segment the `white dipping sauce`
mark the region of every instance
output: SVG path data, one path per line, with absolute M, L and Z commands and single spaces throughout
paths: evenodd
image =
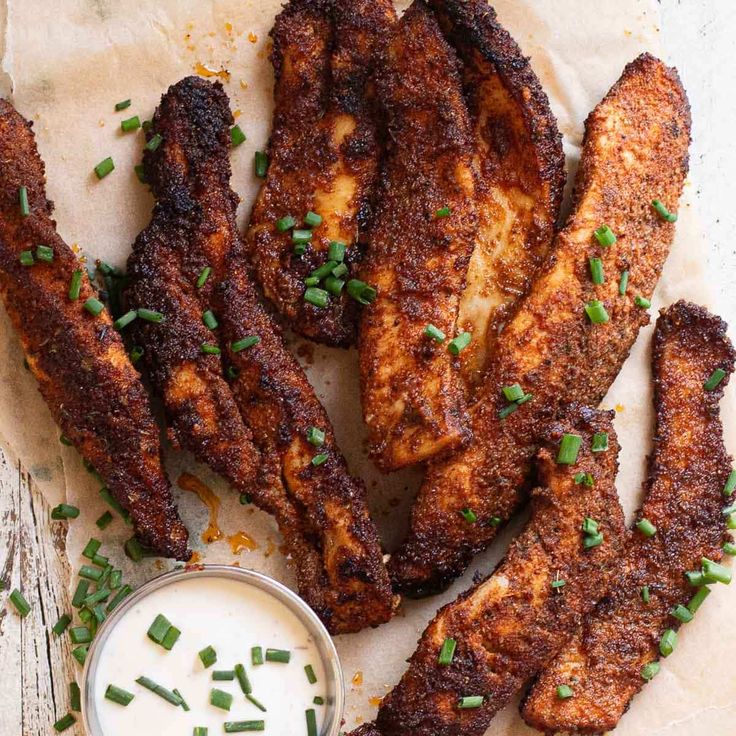
M 208 736 L 224 734 L 223 722 L 265 720 L 264 734 L 275 736 L 299 736 L 307 734 L 305 710 L 315 709 L 319 734 L 326 706 L 312 704 L 316 696 L 325 697 L 325 672 L 318 649 L 306 628 L 287 606 L 267 593 L 244 582 L 216 577 L 198 576 L 164 585 L 140 600 L 115 623 L 100 651 L 93 688 L 96 709 L 103 736 L 190 736 L 195 726 L 208 727 Z M 158 614 L 163 614 L 182 634 L 169 652 L 148 638 L 147 631 Z M 233 670 L 238 662 L 244 665 L 252 686 L 252 695 L 267 708 L 265 714 L 246 699 L 237 681 L 212 681 L 214 670 Z M 190 708 L 189 712 L 168 702 L 135 682 L 142 674 L 169 690 L 178 689 Z M 267 648 L 291 651 L 289 664 L 265 661 L 262 665 L 252 666 L 251 647 L 261 646 L 265 657 Z M 105 698 L 105 692 L 110 683 L 136 695 L 126 707 Z M 233 695 L 230 712 L 210 705 L 210 692 L 214 687 Z M 210 645 L 217 653 L 217 663 L 206 669 L 197 653 Z M 310 685 L 304 667 L 311 665 L 318 680 Z

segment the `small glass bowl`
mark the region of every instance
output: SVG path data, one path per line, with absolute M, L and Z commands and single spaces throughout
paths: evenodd
M 344 708 L 345 692 L 342 670 L 337 652 L 330 636 L 322 623 L 308 605 L 292 591 L 272 578 L 250 570 L 224 565 L 199 565 L 195 567 L 168 572 L 152 579 L 130 594 L 110 615 L 100 628 L 89 649 L 82 677 L 82 716 L 86 732 L 90 736 L 104 736 L 96 710 L 94 687 L 97 665 L 106 640 L 120 618 L 137 603 L 152 592 L 186 578 L 211 577 L 232 579 L 259 589 L 269 594 L 284 605 L 299 619 L 313 639 L 321 656 L 326 678 L 324 722 L 320 736 L 339 736 Z

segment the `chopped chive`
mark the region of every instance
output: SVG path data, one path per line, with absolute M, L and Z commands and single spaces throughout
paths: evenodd
M 736 514 L 732 514 L 727 518 L 726 523 L 726 525 L 728 529 L 736 529 Z
M 19 261 L 21 265 L 26 266 L 31 266 L 35 263 L 33 254 L 31 250 L 24 250 L 19 255 Z
M 226 374 L 229 379 L 235 379 L 240 375 L 240 371 L 237 367 L 233 366 L 228 366 Z
M 646 604 L 650 603 L 650 589 L 648 585 L 644 585 L 641 589 L 641 595 L 642 601 Z
M 642 667 L 640 671 L 641 676 L 643 680 L 648 681 L 652 679 L 657 675 L 660 670 L 660 664 L 655 661 L 647 664 Z
M 72 620 L 72 617 L 67 613 L 61 615 L 57 622 L 56 622 L 52 628 L 53 633 L 58 636 L 60 636 L 65 632 Z
M 451 664 L 454 658 L 457 643 L 455 639 L 451 638 L 446 638 L 443 643 L 438 659 L 438 664 L 445 666 L 447 666 Z
M 140 182 L 144 184 L 147 183 L 147 178 L 145 172 L 145 168 L 143 164 L 138 164 L 133 167 L 135 172 L 136 176 Z
M 655 535 L 657 530 L 656 526 L 652 522 L 645 518 L 643 518 L 636 523 L 637 529 L 644 537 L 649 538 Z
M 314 276 L 310 276 L 304 280 L 305 287 L 311 287 L 319 285 L 320 281 L 319 277 Z M 300 246 L 295 246 L 294 252 L 298 254 L 297 250 Z M 304 248 L 300 253 L 306 252 Z
M 211 688 L 209 702 L 215 707 L 228 711 L 230 710 L 233 699 L 233 695 L 217 688 Z
M 214 344 L 210 343 L 202 343 L 200 346 L 200 351 L 205 354 L 214 355 L 220 355 L 221 351 L 220 347 Z
M 318 736 L 316 717 L 316 713 L 314 709 L 307 709 L 305 712 L 306 723 L 307 729 L 307 736 Z
M 239 125 L 234 125 L 230 130 L 230 134 L 231 146 L 236 147 L 240 145 L 246 141 L 246 136 L 242 130 Z
M 251 662 L 253 666 L 263 665 L 264 661 L 263 652 L 262 647 L 258 646 L 251 647 Z
M 283 664 L 289 663 L 291 655 L 291 651 L 287 650 L 269 649 L 271 648 L 267 649 L 266 648 L 265 659 L 268 662 L 285 663 Z
M 241 505 L 246 505 L 251 504 L 252 500 L 249 494 L 245 493 L 241 494 L 240 493 L 239 501 Z
M 324 287 L 328 292 L 337 297 L 340 296 L 345 285 L 345 281 L 337 278 L 331 275 L 330 275 L 325 278 L 324 283 Z
M 112 495 L 107 488 L 102 487 L 99 492 L 100 497 L 128 523 L 130 523 L 130 517 L 128 513 Z
M 474 709 L 478 708 L 482 706 L 484 701 L 484 696 L 478 695 L 476 696 L 467 696 L 461 697 L 458 703 L 458 709 Z
M 252 692 L 252 687 L 246 671 L 244 665 L 239 663 L 234 666 L 234 671 L 239 683 L 242 692 L 247 695 Z
M 101 604 L 98 605 L 93 608 L 94 617 L 98 624 L 103 623 L 106 619 L 106 614 Z
M 95 605 L 108 599 L 111 591 L 107 587 L 103 586 L 94 593 L 86 597 L 84 601 L 84 605 L 91 610 Z
M 126 584 L 121 587 L 113 598 L 108 603 L 106 609 L 108 613 L 112 612 L 126 597 L 132 593 L 132 589 L 130 585 Z
M 313 699 L 313 704 L 316 705 L 324 705 L 325 701 L 323 697 L 319 696 L 315 696 Z
M 70 706 L 71 710 L 78 712 L 81 711 L 81 691 L 79 686 L 76 681 L 71 681 L 69 684 L 69 690 Z
M 82 565 L 78 573 L 80 577 L 97 582 L 99 581 L 103 574 L 103 571 L 95 567 L 87 565 Z
M 206 310 L 202 315 L 202 322 L 208 329 L 213 330 L 218 327 L 218 322 L 214 314 L 211 310 Z
M 111 173 L 115 168 L 115 166 L 112 157 L 108 157 L 103 160 L 94 167 L 94 172 L 99 180 L 103 179 Z
M 722 547 L 722 551 L 727 555 L 732 556 L 736 556 L 736 545 L 732 542 L 725 542 Z
M 694 616 L 692 612 L 686 607 L 680 604 L 678 604 L 671 609 L 670 614 L 676 619 L 683 623 L 687 623 L 692 620 Z M 705 587 L 704 590 L 708 590 Z
M 158 644 L 161 644 L 166 634 L 173 624 L 162 614 L 158 614 L 147 630 L 147 637 Z
M 142 319 L 149 322 L 156 323 L 160 323 L 165 320 L 165 316 L 161 312 L 144 308 L 138 308 L 137 311 L 137 316 Z
M 655 199 L 651 201 L 651 205 L 660 217 L 664 220 L 671 223 L 675 222 L 677 219 L 677 214 L 671 213 L 663 203 L 659 199 Z
M 447 338 L 444 332 L 435 326 L 430 324 L 425 327 L 423 333 L 424 335 L 441 344 Z
M 136 310 L 130 310 L 124 314 L 113 322 L 113 327 L 119 331 L 134 321 L 138 315 Z
M 204 667 L 208 668 L 214 664 L 217 660 L 217 656 L 216 652 L 212 646 L 208 646 L 203 649 L 199 651 L 198 656 Z
M 629 270 L 623 270 L 620 275 L 619 286 L 619 293 L 621 296 L 625 295 L 627 290 L 629 279 Z
M 616 236 L 608 225 L 603 225 L 594 231 L 594 235 L 599 244 L 604 247 L 609 247 L 614 244 L 617 240 Z
M 183 699 L 175 693 L 165 688 L 149 678 L 144 676 L 141 676 L 134 681 L 154 693 L 168 702 L 177 707 L 181 705 L 183 701 Z
M 307 430 L 306 437 L 308 443 L 316 447 L 321 447 L 325 443 L 326 435 L 324 431 L 316 427 L 312 426 Z
M 477 516 L 473 510 L 469 508 L 465 508 L 458 512 L 462 515 L 466 522 L 471 523 L 475 523 L 477 520 Z
M 19 616 L 23 618 L 27 616 L 31 609 L 31 606 L 22 594 L 18 589 L 14 589 L 9 595 L 9 599 L 15 608 Z
M 193 736 L 208 736 L 208 728 L 206 727 L 196 726 L 198 727 L 194 727 L 193 732 Z
M 145 551 L 143 547 L 135 537 L 131 537 L 124 543 L 124 549 L 126 556 L 134 562 L 139 563 L 145 555 Z
M 179 690 L 173 687 L 172 691 L 181 701 L 181 705 L 182 709 L 186 712 L 190 711 L 190 708 L 188 704 L 184 699 Z
M 73 446 L 72 442 L 69 438 L 62 434 L 59 438 L 60 443 L 66 446 Z
M 606 324 L 609 320 L 609 316 L 603 303 L 599 300 L 592 300 L 586 304 L 584 308 L 587 316 L 593 324 Z
M 577 485 L 584 485 L 588 487 L 594 487 L 594 479 L 591 473 L 580 472 L 575 474 L 574 479 L 574 483 Z
M 213 681 L 233 681 L 235 678 L 235 670 L 214 670 L 211 677 Z
M 453 356 L 457 356 L 464 349 L 470 344 L 472 337 L 471 333 L 467 332 L 463 332 L 459 334 L 452 340 L 448 344 L 448 350 Z
M 36 258 L 40 261 L 46 262 L 48 263 L 53 262 L 54 254 L 53 248 L 45 245 L 38 245 L 36 249 Z
M 92 641 L 92 634 L 88 627 L 84 626 L 80 626 L 76 627 L 72 627 L 69 631 L 71 640 L 73 644 L 86 644 Z
M 312 684 L 316 684 L 317 680 L 317 677 L 311 664 L 307 664 L 304 668 L 305 674 L 309 683 Z
M 358 279 L 350 279 L 347 284 L 347 291 L 350 296 L 361 304 L 364 305 L 369 305 L 376 299 L 377 293 L 375 288 Z
M 83 303 L 83 308 L 90 314 L 94 316 L 98 316 L 104 308 L 104 304 L 99 300 L 94 297 L 90 297 Z
M 601 258 L 594 257 L 589 259 L 589 267 L 593 284 L 600 285 L 604 283 L 605 279 L 603 265 Z
M 569 685 L 563 684 L 556 687 L 556 694 L 559 699 L 564 700 L 573 697 L 574 693 L 572 689 Z
M 648 299 L 639 295 L 637 295 L 634 300 L 635 304 L 639 307 L 644 309 L 648 309 L 651 305 L 651 301 Z
M 685 577 L 689 584 L 693 587 L 698 587 L 705 586 L 707 582 L 703 573 L 700 569 L 696 571 L 689 571 L 685 572 Z
M 74 271 L 70 280 L 70 284 L 68 292 L 68 296 L 70 300 L 78 300 L 80 295 L 82 279 L 82 270 L 78 269 Z
M 604 540 L 604 535 L 601 533 L 596 533 L 598 534 L 589 535 L 584 538 L 583 543 L 584 549 L 591 549 L 598 546 L 602 544 Z
M 726 372 L 720 368 L 716 368 L 713 372 L 708 379 L 704 384 L 704 389 L 707 391 L 713 391 L 722 381 L 726 377 Z
M 323 219 L 320 215 L 312 211 L 308 211 L 304 218 L 304 224 L 311 228 L 318 227 L 322 223 Z
M 502 389 L 504 396 L 506 400 L 511 402 L 515 402 L 519 400 L 525 396 L 524 392 L 520 385 L 521 384 L 516 383 L 511 385 L 507 386 Z
M 551 582 L 551 587 L 554 589 L 560 589 L 566 585 L 566 580 L 562 579 L 556 579 Z
M 724 584 L 730 584 L 732 577 L 732 571 L 728 568 L 707 558 L 703 557 L 702 560 L 702 571 L 707 583 L 717 582 Z
M 666 657 L 672 654 L 677 644 L 677 633 L 672 629 L 667 629 L 663 634 L 659 642 L 659 650 L 662 656 Z
M 492 516 L 488 523 L 488 524 L 493 527 L 498 527 L 500 526 L 502 522 L 501 518 L 497 516 Z
M 306 245 L 311 241 L 312 235 L 312 230 L 296 229 L 291 232 L 292 234 L 291 239 L 293 244 L 301 244 Z
M 593 519 L 589 517 L 585 517 L 582 524 L 582 530 L 585 534 L 592 535 L 597 534 L 599 530 L 598 522 Z
M 558 453 L 556 460 L 557 464 L 571 465 L 576 464 L 582 441 L 582 437 L 576 434 L 564 433 L 562 437 Z
M 225 734 L 226 733 L 253 732 L 265 730 L 265 721 L 261 720 L 253 720 L 249 721 L 224 722 L 223 726 Z
M 591 452 L 601 452 L 609 450 L 608 439 L 608 433 L 604 432 L 598 432 L 594 434 L 592 439 Z
M 310 287 L 305 290 L 303 298 L 305 302 L 307 302 L 319 308 L 325 308 L 329 302 L 329 296 L 328 292 L 322 289 L 314 287 Z
M 19 205 L 20 213 L 22 217 L 26 217 L 30 215 L 30 210 L 28 196 L 28 191 L 26 186 L 21 186 L 18 191 Z
M 724 496 L 729 497 L 733 494 L 736 489 L 736 470 L 731 470 L 725 484 L 722 492 Z
M 344 263 L 338 263 L 338 265 L 333 268 L 331 274 L 336 278 L 341 278 L 347 275 L 349 271 L 348 266 Z
M 155 133 L 148 141 L 145 146 L 148 151 L 153 152 L 157 150 L 163 141 L 163 137 L 159 133 Z
M 131 103 L 131 99 L 126 99 L 115 104 L 115 110 L 117 111 L 121 111 L 130 107 Z
M 210 266 L 206 266 L 200 272 L 196 282 L 196 288 L 202 288 L 205 284 L 210 275 L 212 270 Z
M 328 253 L 327 257 L 328 261 L 334 261 L 341 264 L 344 260 L 346 251 L 346 244 L 340 241 L 331 241 L 329 244 Z
M 327 461 L 329 457 L 327 453 L 321 453 L 314 456 L 311 461 L 311 465 L 317 467 L 323 465 Z
M 337 262 L 329 260 L 311 272 L 310 276 L 319 280 L 321 280 L 328 276 L 331 272 L 333 268 L 337 267 Z
M 519 408 L 519 404 L 515 402 L 508 405 L 502 408 L 498 411 L 498 415 L 500 419 L 504 419 L 514 412 Z
M 75 519 L 79 516 L 80 512 L 78 507 L 68 504 L 62 503 L 53 508 L 51 512 L 51 518 L 55 520 Z
M 451 208 L 447 206 L 438 209 L 435 213 L 435 218 L 443 218 L 447 217 L 451 215 Z
M 266 707 L 251 694 L 253 693 L 248 693 L 250 694 L 246 694 L 246 699 L 250 702 L 262 712 L 267 712 Z
M 140 346 L 134 346 L 129 353 L 129 357 L 131 364 L 135 365 L 140 359 L 144 353 L 144 348 Z
M 692 597 L 687 604 L 687 609 L 694 615 L 711 592 L 709 588 L 705 587 L 701 587 Z
M 67 713 L 67 714 L 55 722 L 53 726 L 56 732 L 62 732 L 66 730 L 76 723 L 76 719 L 71 713 Z
M 85 580 L 80 580 L 78 583 L 72 598 L 72 606 L 75 608 L 80 608 L 83 604 L 84 599 L 87 597 L 89 586 L 89 581 Z
M 141 127 L 141 122 L 139 116 L 135 116 L 121 121 L 121 130 L 125 133 L 135 131 Z
M 236 341 L 231 344 L 231 350 L 236 353 L 246 349 L 252 347 L 260 342 L 260 337 L 256 336 L 247 336 Z
M 72 650 L 71 654 L 80 665 L 80 666 L 84 666 L 89 648 L 88 644 L 76 647 Z
M 267 154 L 261 151 L 256 151 L 254 158 L 254 171 L 257 178 L 265 178 L 268 169 L 269 161 Z
M 281 218 L 276 221 L 276 227 L 278 231 L 284 233 L 291 229 L 295 227 L 297 223 L 296 219 L 292 215 L 288 215 Z
M 127 706 L 134 698 L 134 694 L 114 685 L 110 684 L 107 688 L 104 695 L 105 698 L 123 706 Z
M 305 254 L 307 247 L 305 243 L 298 243 L 293 246 L 292 251 L 294 255 L 300 256 Z M 319 281 L 315 279 L 312 285 L 316 285 Z M 306 279 L 305 281 L 311 281 L 311 279 Z

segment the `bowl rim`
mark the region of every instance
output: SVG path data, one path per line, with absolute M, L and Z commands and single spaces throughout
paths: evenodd
M 148 580 L 130 594 L 117 606 L 100 627 L 88 650 L 81 678 L 81 712 L 83 724 L 88 736 L 104 736 L 97 717 L 93 692 L 94 677 L 97 665 L 106 640 L 118 621 L 141 600 L 156 591 L 183 579 L 194 579 L 200 577 L 230 578 L 269 593 L 287 607 L 304 625 L 313 638 L 322 658 L 327 682 L 325 702 L 326 712 L 320 736 L 339 736 L 345 707 L 345 687 L 342 668 L 334 642 L 324 625 L 313 610 L 296 593 L 280 582 L 260 572 L 231 565 L 199 563 L 163 573 Z

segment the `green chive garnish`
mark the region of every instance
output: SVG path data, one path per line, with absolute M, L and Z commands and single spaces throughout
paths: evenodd
M 732 577 L 732 571 L 728 568 L 707 558 L 703 557 L 702 560 L 702 571 L 707 583 L 717 583 L 730 584 Z
M 312 211 L 308 211 L 304 218 L 304 224 L 309 227 L 312 228 L 318 227 L 322 223 L 323 219 L 320 215 Z
M 139 164 L 134 166 L 134 171 L 138 180 L 142 183 L 147 183 L 147 178 L 145 172 L 145 168 L 143 164 Z
M 358 279 L 352 279 L 347 282 L 347 291 L 350 296 L 361 304 L 366 305 L 370 304 L 375 300 L 377 293 L 375 288 Z
M 112 172 L 115 168 L 115 166 L 112 157 L 108 157 L 103 160 L 94 167 L 94 171 L 98 179 L 100 180 L 104 178 Z
M 334 261 L 338 263 L 343 263 L 346 251 L 346 244 L 340 241 L 331 241 L 328 250 L 328 261 Z M 333 274 L 338 277 L 342 274 Z M 347 268 L 345 268 L 345 273 L 347 272 Z
M 325 701 L 323 697 L 319 696 L 315 696 L 313 699 L 313 704 L 318 705 L 324 705 Z
M 603 263 L 600 258 L 594 257 L 596 258 L 589 258 L 589 267 L 593 284 L 599 285 L 604 283 L 605 279 L 604 274 Z
M 316 467 L 323 465 L 328 459 L 329 455 L 325 453 L 321 453 L 314 456 L 311 461 L 311 464 Z
M 33 253 L 29 250 L 24 250 L 19 255 L 19 262 L 24 266 L 31 266 L 35 264 Z
M 708 379 L 704 384 L 704 389 L 707 391 L 711 391 L 715 390 L 725 377 L 727 373 L 722 369 L 717 367 L 713 372 Z
M 150 626 L 147 632 L 147 637 L 156 643 L 161 644 L 165 636 L 172 624 L 164 615 L 158 614 Z
M 74 271 L 71 278 L 68 292 L 68 296 L 70 300 L 78 300 L 80 295 L 81 286 L 82 278 L 82 271 L 78 269 Z
M 340 296 L 345 285 L 345 281 L 341 279 L 336 278 L 330 275 L 325 278 L 324 283 L 324 288 L 331 294 L 337 297 Z
M 51 518 L 55 520 L 60 520 L 73 519 L 79 517 L 80 510 L 75 506 L 68 504 L 62 503 L 53 508 L 51 512 Z
M 235 670 L 216 670 L 212 672 L 212 681 L 233 681 L 235 678 Z
M 180 636 L 181 632 L 178 628 L 172 625 L 167 631 L 161 643 L 162 647 L 169 652 L 173 647 Z
M 289 650 L 269 649 L 271 648 L 267 649 L 266 648 L 265 659 L 268 662 L 273 662 L 287 664 L 290 660 L 291 654 Z
M 629 278 L 629 270 L 625 270 L 620 273 L 619 289 L 619 293 L 621 296 L 625 295 L 627 290 Z
M 250 721 L 226 722 L 223 725 L 225 733 L 254 732 L 263 731 L 265 730 L 265 721 L 261 720 L 252 720 Z
M 70 628 L 70 637 L 73 644 L 85 644 L 92 641 L 92 634 L 88 627 L 84 626 Z
M 551 582 L 551 587 L 554 589 L 560 589 L 566 585 L 566 580 L 562 579 L 556 579 Z
M 502 520 L 499 516 L 494 516 L 489 520 L 488 524 L 493 527 L 498 527 L 502 524 Z
M 208 668 L 214 664 L 217 660 L 217 656 L 216 652 L 212 646 L 207 646 L 198 653 L 199 658 L 205 668 Z
M 426 336 L 439 343 L 442 343 L 447 338 L 444 332 L 435 326 L 430 323 L 424 330 L 423 334 Z
M 608 225 L 603 225 L 594 231 L 594 235 L 599 244 L 604 247 L 609 247 L 615 243 L 617 239 L 615 235 Z
M 28 196 L 28 191 L 26 186 L 21 186 L 18 191 L 20 213 L 22 217 L 26 217 L 30 215 L 30 210 Z
M 732 556 L 736 556 L 736 545 L 732 542 L 725 542 L 722 547 L 722 551 L 727 555 Z
M 137 315 L 139 318 L 149 322 L 156 323 L 160 323 L 164 321 L 165 317 L 162 313 L 157 311 L 144 308 L 139 308 L 137 311 Z
M 61 636 L 65 632 L 72 620 L 71 616 L 68 614 L 63 614 L 54 625 L 52 628 L 53 633 L 58 636 Z
M 196 726 L 198 727 L 194 727 L 193 732 L 193 736 L 208 736 L 208 728 L 206 727 Z
M 646 604 L 650 603 L 650 589 L 648 585 L 644 585 L 641 589 L 641 595 L 642 601 Z
M 643 518 L 636 523 L 636 528 L 644 537 L 649 538 L 655 535 L 657 530 L 656 526 L 652 522 L 645 518 Z
M 593 324 L 603 324 L 609 322 L 609 316 L 603 303 L 599 300 L 592 300 L 586 304 L 584 308 L 588 317 Z
M 31 606 L 22 594 L 18 589 L 14 589 L 9 595 L 9 599 L 20 617 L 23 618 L 27 616 L 31 609 Z
M 263 652 L 262 647 L 258 646 L 251 647 L 251 662 L 253 666 L 263 665 L 264 661 Z
M 232 704 L 233 698 L 232 694 L 226 692 L 216 688 L 211 688 L 209 702 L 215 707 L 228 711 L 230 710 Z
M 154 693 L 168 702 L 177 707 L 183 704 L 183 699 L 175 693 L 160 685 L 151 679 L 144 676 L 141 676 L 134 681 Z
M 104 304 L 100 301 L 94 297 L 90 297 L 83 303 L 83 308 L 90 314 L 94 316 L 98 316 L 104 308 Z
M 471 333 L 467 332 L 463 332 L 459 334 L 452 340 L 448 344 L 448 350 L 453 356 L 457 356 L 464 349 L 470 344 L 472 337 Z
M 130 585 L 127 584 L 120 588 L 114 597 L 108 603 L 106 609 L 108 613 L 112 612 L 126 597 L 132 593 L 132 589 Z
M 276 226 L 278 231 L 284 233 L 291 229 L 295 227 L 297 223 L 296 219 L 290 215 L 288 215 L 281 218 L 276 221 Z
M 687 605 L 687 609 L 694 615 L 711 592 L 709 588 L 705 587 L 701 587 L 691 598 Z
M 260 342 L 260 337 L 256 336 L 247 336 L 236 341 L 231 344 L 231 350 L 236 353 L 246 349 L 252 347 Z
M 736 489 L 736 470 L 731 470 L 725 484 L 722 492 L 724 496 L 729 497 L 733 494 Z
M 53 726 L 56 732 L 62 732 L 66 730 L 76 723 L 76 718 L 70 713 L 68 713 L 60 719 L 55 722 Z
M 521 384 L 516 383 L 509 386 L 503 387 L 502 391 L 506 400 L 511 402 L 515 402 L 524 397 L 524 392 L 520 385 Z
M 141 122 L 139 116 L 135 116 L 121 121 L 121 130 L 125 133 L 135 131 L 141 127 Z
M 130 107 L 131 103 L 131 99 L 127 99 L 122 101 L 115 104 L 115 110 L 117 111 L 121 111 Z
M 143 547 L 135 537 L 132 537 L 126 541 L 124 545 L 124 550 L 127 557 L 138 564 L 141 561 L 145 555 L 145 551 Z
M 438 663 L 441 665 L 446 666 L 450 665 L 453 661 L 456 648 L 456 640 L 452 638 L 446 638 L 443 643 L 438 659 Z
M 246 136 L 242 130 L 239 125 L 234 125 L 230 130 L 230 135 L 231 143 L 232 147 L 236 147 L 240 145 L 246 141 Z
M 484 701 L 484 696 L 478 695 L 476 696 L 465 696 L 460 699 L 458 705 L 458 709 L 476 709 L 482 706 Z
M 582 441 L 582 436 L 575 434 L 565 433 L 562 437 L 556 461 L 558 464 L 569 465 L 576 464 Z
M 676 619 L 683 623 L 687 623 L 693 619 L 693 613 L 686 607 L 680 604 L 678 604 L 671 609 L 670 614 Z
M 511 414 L 516 411 L 519 407 L 519 403 L 511 403 L 504 407 L 498 411 L 498 415 L 500 419 L 504 419 Z
M 603 543 L 604 537 L 602 533 L 596 533 L 598 534 L 589 535 L 584 538 L 583 543 L 584 549 L 591 549 L 598 546 Z
M 594 479 L 592 475 L 593 474 L 580 472 L 575 474 L 574 479 L 574 483 L 578 485 L 584 485 L 588 487 L 594 487 Z
M 589 517 L 585 517 L 582 524 L 582 531 L 586 534 L 592 535 L 598 533 L 599 527 L 598 523 L 593 519 Z
M 205 266 L 202 270 L 199 275 L 196 282 L 196 288 L 202 288 L 205 284 L 207 280 L 211 273 L 212 269 L 210 266 Z
M 662 656 L 667 657 L 674 651 L 677 643 L 677 633 L 672 629 L 667 629 L 660 639 L 659 646 L 659 650 Z
M 447 206 L 438 209 L 435 213 L 435 218 L 443 218 L 447 217 L 451 215 L 451 208 Z
M 243 693 L 247 695 L 252 692 L 252 687 L 243 664 L 235 664 L 234 671 L 237 678 L 240 686 Z
M 473 510 L 469 508 L 465 508 L 458 512 L 462 515 L 466 522 L 471 523 L 475 523 L 477 520 L 477 516 Z
M 71 710 L 78 712 L 81 711 L 81 691 L 79 686 L 76 681 L 69 682 L 69 688 L 70 706 Z
M 157 150 L 163 141 L 163 137 L 159 133 L 155 133 L 148 141 L 145 146 L 146 150 L 153 152 Z
M 114 685 L 110 684 L 107 688 L 104 695 L 105 698 L 123 706 L 127 706 L 134 698 L 134 694 Z
M 267 154 L 261 151 L 256 151 L 254 159 L 254 171 L 257 178 L 265 178 L 268 169 L 269 161 Z
M 312 230 L 296 229 L 292 231 L 292 235 L 291 237 L 292 243 L 306 245 L 311 241 L 312 235 Z
M 246 699 L 250 702 L 262 712 L 268 712 L 265 706 L 252 695 L 252 693 L 248 693 L 250 694 L 246 694 Z
M 45 245 L 38 245 L 36 249 L 36 258 L 40 261 L 46 262 L 48 263 L 53 262 L 54 254 L 53 248 Z
M 143 355 L 144 351 L 143 347 L 139 346 L 134 346 L 129 353 L 129 359 L 134 366 L 140 359 Z
M 306 437 L 307 441 L 312 445 L 316 447 L 320 447 L 325 443 L 326 435 L 324 431 L 316 427 L 312 426 L 307 430 Z
M 71 653 L 80 666 L 84 666 L 89 648 L 90 647 L 86 645 L 82 645 L 77 647 L 73 649 Z
M 671 213 L 663 203 L 659 199 L 654 199 L 650 204 L 660 217 L 664 220 L 671 223 L 675 222 L 677 219 L 677 214 Z
M 304 293 L 304 301 L 320 308 L 325 308 L 329 302 L 329 293 L 322 289 L 314 287 L 308 287 Z
M 305 674 L 309 683 L 314 685 L 317 681 L 317 677 L 311 664 L 307 664 L 304 668 Z
M 348 266 L 344 263 L 337 263 L 339 264 L 332 269 L 332 275 L 336 278 L 341 278 L 347 275 L 349 271 Z
M 307 736 L 318 736 L 316 717 L 316 713 L 314 709 L 307 709 L 305 712 L 306 723 L 307 727 Z
M 206 310 L 202 315 L 202 322 L 208 329 L 213 330 L 218 327 L 218 322 L 214 314 L 211 310 Z
M 138 315 L 135 310 L 130 310 L 124 314 L 113 322 L 114 328 L 119 331 L 131 323 L 136 319 Z
M 644 309 L 648 309 L 651 305 L 651 301 L 648 299 L 639 295 L 637 295 L 634 300 L 635 304 L 639 307 Z
M 598 432 L 594 434 L 592 439 L 591 452 L 600 452 L 607 451 L 609 446 L 608 443 L 608 434 L 604 432 Z
M 574 694 L 572 689 L 568 685 L 564 684 L 560 685 L 556 688 L 556 693 L 558 698 L 562 700 L 571 698 Z
M 643 680 L 648 681 L 652 679 L 657 675 L 660 670 L 660 664 L 655 661 L 647 664 L 642 667 L 640 671 L 641 676 Z

